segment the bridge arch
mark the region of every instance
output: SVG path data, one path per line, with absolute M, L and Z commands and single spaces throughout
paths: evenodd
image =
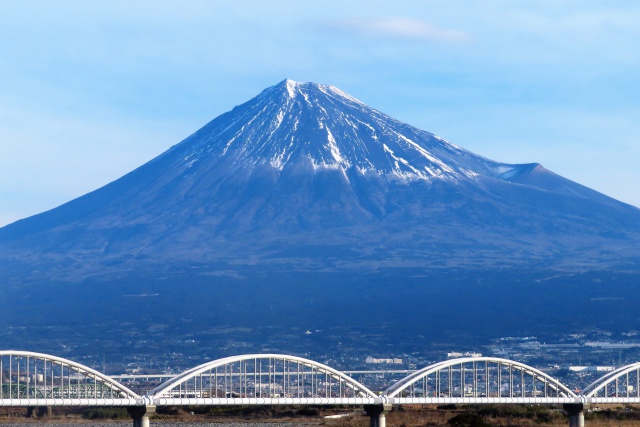
M 251 354 L 228 357 L 208 362 L 188 370 L 155 388 L 147 394 L 158 405 L 226 404 L 363 404 L 376 403 L 381 400 L 366 387 L 348 376 L 328 366 L 311 360 L 289 355 L 273 354 Z
M 141 400 L 140 396 L 123 385 L 103 374 L 93 369 L 78 363 L 59 357 L 46 354 L 26 351 L 7 350 L 0 352 L 0 406 L 64 405 L 68 406 L 85 405 L 89 402 L 97 402 L 107 405 L 117 405 L 130 406 Z
M 408 376 L 389 387 L 383 395 L 393 403 L 468 402 L 505 403 L 509 402 L 520 403 L 557 402 L 562 403 L 573 401 L 579 397 L 559 381 L 539 370 L 519 362 L 506 359 L 490 357 L 470 357 L 447 360 L 430 365 Z
M 616 398 L 616 402 L 622 403 L 627 399 L 629 403 L 636 403 L 640 402 L 640 361 L 632 364 L 621 367 L 606 374 L 596 380 L 582 390 L 580 394 L 588 398 L 595 403 L 606 403 L 608 399 Z

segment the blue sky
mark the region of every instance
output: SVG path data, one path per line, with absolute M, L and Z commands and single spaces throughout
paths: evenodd
M 640 207 L 640 3 L 633 1 L 496 0 L 346 1 L 243 0 L 227 1 L 1 1 L 0 8 L 0 225 L 47 210 L 110 182 L 166 150 L 215 117 L 285 78 L 332 84 L 393 117 L 432 132 L 456 144 L 494 160 L 516 163 L 538 162 L 557 173 L 623 201 Z

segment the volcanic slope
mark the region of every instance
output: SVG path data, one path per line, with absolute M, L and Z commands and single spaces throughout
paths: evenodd
M 432 134 L 393 119 L 332 86 L 285 80 L 214 120 L 155 159 L 110 184 L 52 210 L 0 228 L 0 253 L 3 275 L 19 285 L 22 280 L 44 278 L 64 281 L 154 274 L 158 277 L 175 273 L 215 277 L 221 274 L 243 275 L 243 268 L 285 272 L 324 271 L 374 271 L 385 268 L 431 270 L 461 269 L 482 270 L 518 268 L 569 270 L 573 271 L 638 268 L 636 245 L 640 236 L 640 211 L 546 170 L 539 164 L 507 164 L 490 160 L 456 146 Z
M 561 268 L 607 268 L 635 262 L 640 218 L 640 211 L 550 172 L 538 164 L 507 164 L 489 160 L 385 115 L 332 86 L 285 80 L 214 120 L 165 153 L 111 184 L 45 213 L 30 217 L 0 229 L 0 255 L 4 258 L 45 265 L 49 274 L 62 278 L 70 273 L 75 278 L 119 272 L 194 265 L 259 264 L 278 269 L 372 269 L 384 267 L 459 268 L 500 268 L 536 264 Z
M 217 118 L 157 158 L 104 187 L 47 212 L 0 228 L 0 338 L 3 345 L 72 356 L 103 355 L 107 359 L 133 362 L 137 356 L 153 359 L 162 354 L 182 354 L 187 361 L 250 352 L 274 352 L 342 356 L 432 351 L 436 360 L 445 348 L 469 348 L 503 336 L 547 336 L 588 330 L 625 331 L 640 329 L 637 313 L 639 265 L 640 211 L 559 176 L 536 164 L 506 164 L 486 159 L 376 111 L 334 87 L 286 80 Z

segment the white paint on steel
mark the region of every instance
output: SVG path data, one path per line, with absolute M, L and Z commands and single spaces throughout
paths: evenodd
M 119 383 L 106 375 L 86 366 L 70 360 L 55 356 L 46 354 L 26 351 L 10 350 L 0 351 L 0 359 L 6 357 L 19 359 L 24 358 L 28 360 L 42 361 L 46 369 L 46 362 L 51 370 L 55 363 L 61 368 L 65 368 L 108 388 L 113 391 L 117 392 L 120 396 L 114 399 L 100 399 L 102 398 L 88 399 L 94 402 L 104 402 L 108 400 L 118 401 L 118 406 L 122 400 L 124 406 L 129 406 L 132 404 L 123 402 L 141 401 L 141 397 L 125 386 Z M 54 398 L 38 399 L 42 400 L 59 402 L 66 401 L 71 401 L 73 406 L 86 406 L 81 404 L 82 398 L 67 398 L 63 399 L 59 398 Z M 0 406 L 11 406 L 4 401 L 11 401 L 15 402 L 21 400 L 34 400 L 33 398 L 29 399 L 0 399 Z M 52 403 L 48 405 L 53 406 L 60 405 L 60 403 Z M 15 385 L 10 380 L 9 384 Z M 16 405 L 19 406 L 30 406 L 28 405 Z M 76 384 L 70 384 L 71 387 Z
M 391 398 L 396 398 L 397 395 L 408 388 L 413 384 L 426 377 L 439 371 L 471 363 L 493 363 L 499 366 L 507 366 L 528 375 L 541 380 L 555 389 L 559 392 L 562 391 L 568 398 L 577 398 L 576 394 L 559 381 L 540 371 L 527 365 L 507 359 L 488 357 L 471 357 L 467 358 L 460 358 L 439 362 L 426 367 L 410 375 L 399 381 L 387 389 L 383 394 Z M 473 384 L 475 388 L 478 384 Z
M 388 399 L 391 404 L 480 404 L 554 404 L 577 403 L 581 403 L 579 399 L 575 397 L 393 397 Z
M 37 399 L 30 398 L 28 399 L 0 399 L 0 407 L 23 407 L 46 406 L 56 406 L 91 407 L 135 406 L 143 406 L 145 401 L 141 398 L 135 399 L 134 398 L 92 399 L 65 398 L 61 399 L 57 398 Z
M 466 404 L 498 403 L 511 404 L 561 404 L 568 403 L 615 404 L 640 404 L 640 387 L 636 387 L 632 396 L 627 388 L 625 396 L 598 395 L 611 386 L 617 395 L 620 386 L 628 387 L 633 379 L 635 385 L 640 384 L 640 362 L 625 366 L 606 374 L 592 383 L 578 396 L 560 382 L 541 371 L 521 363 L 506 359 L 487 357 L 453 359 L 436 363 L 413 373 L 394 384 L 379 396 L 346 374 L 320 363 L 295 356 L 275 354 L 257 354 L 234 356 L 216 360 L 197 366 L 175 376 L 151 391 L 149 395 L 141 397 L 114 379 L 86 366 L 60 357 L 34 352 L 9 350 L 0 352 L 0 357 L 32 360 L 54 365 L 74 373 L 73 382 L 80 378 L 88 379 L 115 392 L 119 396 L 110 398 L 88 397 L 64 397 L 60 398 L 29 396 L 25 398 L 0 398 L 0 406 L 9 407 L 44 406 L 76 406 L 93 407 L 97 406 L 194 405 L 359 405 L 387 403 L 396 404 L 441 404 L 445 403 Z M 186 397 L 174 390 L 182 384 L 212 369 L 236 363 L 266 359 L 289 363 L 296 363 L 316 374 L 322 374 L 356 393 L 356 397 L 332 396 L 289 397 L 285 396 L 255 397 L 226 395 L 226 397 L 210 396 L 195 391 L 195 395 Z M 465 364 L 476 364 L 482 363 L 484 369 L 506 370 L 502 380 L 507 380 L 513 388 L 515 375 L 527 375 L 551 388 L 557 396 L 535 396 L 520 396 L 498 396 L 402 396 L 401 393 L 428 376 L 440 371 L 450 381 L 453 372 L 464 382 Z M 243 379 L 250 378 L 245 371 Z M 477 384 L 465 383 L 476 388 Z
M 153 399 L 156 406 L 204 405 L 280 405 L 354 405 L 377 404 L 382 403 L 382 399 L 373 397 L 353 398 L 171 398 L 157 397 Z
M 377 398 L 376 394 L 360 383 L 343 373 L 323 364 L 307 359 L 295 356 L 276 354 L 251 354 L 247 355 L 232 356 L 205 363 L 188 370 L 153 389 L 148 395 L 155 399 L 163 397 L 181 384 L 201 374 L 216 368 L 238 362 L 267 359 L 298 363 L 299 364 L 326 374 L 346 385 L 353 390 L 361 393 L 366 397 Z
M 640 361 L 632 364 L 621 367 L 604 375 L 593 382 L 582 390 L 581 395 L 595 398 L 599 392 L 604 390 L 608 385 L 617 383 L 615 381 L 631 373 L 635 373 L 638 382 L 635 384 L 636 394 L 636 398 L 640 398 L 640 387 L 637 386 L 640 384 Z M 616 397 L 617 399 L 630 398 L 629 396 L 624 396 L 622 397 Z

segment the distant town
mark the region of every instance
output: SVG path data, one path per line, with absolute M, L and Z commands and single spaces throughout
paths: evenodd
M 274 336 L 271 341 L 257 345 L 247 341 L 246 331 L 227 331 L 226 346 L 216 353 L 211 342 L 194 337 L 159 336 L 147 341 L 141 337 L 132 342 L 131 349 L 121 353 L 117 352 L 116 340 L 109 354 L 109 336 L 102 338 L 105 346 L 99 349 L 84 341 L 47 351 L 87 365 L 113 376 L 125 374 L 132 377 L 128 381 L 140 381 L 141 390 L 163 379 L 159 376 L 175 375 L 189 368 L 224 356 L 265 352 L 291 354 L 309 358 L 346 372 L 378 390 L 383 390 L 408 372 L 425 367 L 433 363 L 453 358 L 489 356 L 515 360 L 537 368 L 558 379 L 571 388 L 577 390 L 616 367 L 640 361 L 640 334 L 636 332 L 615 333 L 602 330 L 589 333 L 576 333 L 558 336 L 554 339 L 541 339 L 535 336 L 509 336 L 492 339 L 485 345 L 466 346 L 459 343 L 433 345 L 424 352 L 402 350 L 403 346 L 379 345 L 390 350 L 375 351 L 376 341 L 370 337 L 362 338 L 367 344 L 346 337 L 332 345 L 325 344 L 341 338 L 324 331 L 302 329 L 296 341 L 293 333 L 286 337 Z M 327 352 L 307 352 L 310 342 L 302 342 L 313 337 L 319 342 L 316 348 L 329 348 Z M 37 341 L 33 347 L 40 351 Z M 135 379 L 147 375 L 148 379 Z

